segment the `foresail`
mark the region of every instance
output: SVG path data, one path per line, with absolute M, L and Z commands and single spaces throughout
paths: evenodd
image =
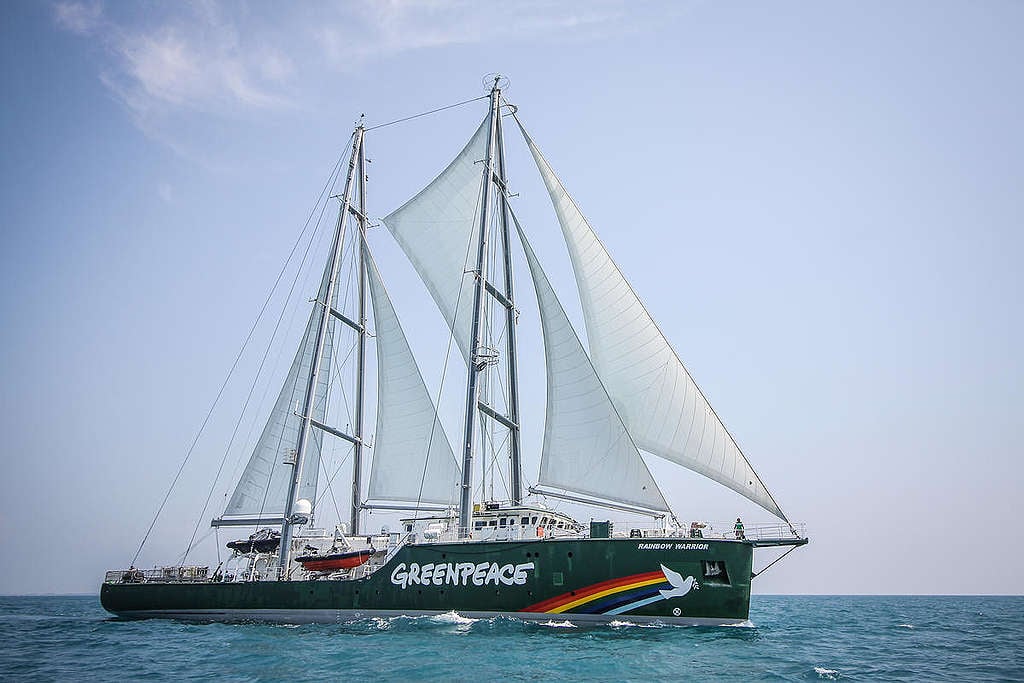
M 517 221 L 516 225 L 526 254 L 538 301 L 542 326 L 547 380 L 547 399 L 544 436 L 539 480 L 542 484 L 610 501 L 623 503 L 657 511 L 669 511 L 668 505 L 616 411 L 526 238 Z
M 364 242 L 363 246 L 367 268 L 367 279 L 373 308 L 378 369 L 378 392 L 377 423 L 368 493 L 370 500 L 412 501 L 450 505 L 458 503 L 458 487 L 461 477 L 460 470 L 422 376 L 375 264 Z
M 440 175 L 414 197 L 382 220 L 386 225 L 409 259 L 432 296 L 452 331 L 464 358 L 468 359 L 471 351 L 470 331 L 472 318 L 473 298 L 470 288 L 463 286 L 474 277 L 466 272 L 476 256 L 479 241 L 477 219 L 484 170 L 479 162 L 486 156 L 489 117 L 480 126 L 461 152 Z
M 781 519 L 786 518 L 643 305 L 528 134 L 520 125 L 553 203 L 568 248 L 580 294 L 593 364 L 638 447 L 706 476 L 742 494 Z
M 303 403 L 312 363 L 320 312 L 319 305 L 314 305 L 300 344 L 285 381 L 266 424 L 224 512 L 224 516 L 257 516 L 265 518 L 283 515 L 302 418 L 295 413 Z M 304 458 L 302 478 L 295 498 L 315 501 L 323 435 L 320 430 L 311 431 Z M 325 419 L 329 390 L 329 372 L 322 372 L 318 380 L 312 418 L 322 423 Z M 333 326 L 328 330 L 323 349 L 323 366 L 329 368 L 333 352 Z M 326 296 L 329 273 L 325 272 L 317 299 L 322 302 Z

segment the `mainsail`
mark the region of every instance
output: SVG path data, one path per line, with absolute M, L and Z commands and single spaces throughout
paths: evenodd
M 382 220 L 406 254 L 438 306 L 449 326 L 466 360 L 471 352 L 470 330 L 473 313 L 473 297 L 469 288 L 462 293 L 463 285 L 473 277 L 467 271 L 468 256 L 475 258 L 479 241 L 476 216 L 480 201 L 483 170 L 479 162 L 486 154 L 489 126 L 489 117 L 480 126 L 458 156 L 426 188 Z
M 320 313 L 318 304 L 313 307 L 298 350 L 263 431 L 224 511 L 225 516 L 258 516 L 262 518 L 279 517 L 284 514 L 295 451 L 302 419 L 296 412 L 302 404 L 312 363 Z M 315 501 L 323 435 L 319 430 L 312 430 L 307 444 L 301 482 L 295 498 Z M 329 392 L 329 372 L 322 372 L 318 379 L 312 413 L 313 419 L 323 423 L 326 414 Z M 323 365 L 329 369 L 333 352 L 333 327 L 329 327 L 323 349 Z M 317 300 L 321 302 L 327 297 L 330 263 L 322 278 Z M 338 292 L 335 288 L 332 307 L 337 305 Z
M 364 251 L 368 284 L 373 308 L 378 369 L 377 424 L 368 494 L 370 500 L 412 501 L 450 505 L 458 501 L 458 485 L 461 479 L 461 473 L 422 376 L 376 266 L 364 241 Z
M 593 364 L 638 447 L 715 480 L 741 494 L 783 520 L 787 519 L 670 345 L 540 151 L 520 123 L 521 128 L 551 198 L 568 247 L 579 290 Z
M 547 400 L 544 437 L 539 480 L 541 484 L 607 500 L 659 511 L 669 511 L 668 505 L 621 420 L 517 221 L 516 226 L 525 251 L 537 296 L 542 324 L 547 380 Z

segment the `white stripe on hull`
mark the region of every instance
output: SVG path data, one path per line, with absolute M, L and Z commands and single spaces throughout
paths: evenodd
M 213 622 L 233 622 L 252 621 L 289 624 L 322 623 L 339 623 L 362 618 L 380 617 L 384 618 L 434 616 L 453 613 L 452 611 L 430 610 L 371 610 L 303 609 L 299 610 L 279 609 L 198 609 L 194 610 L 138 610 L 118 612 L 118 616 L 131 619 L 164 618 L 192 621 Z M 749 624 L 748 619 L 687 617 L 659 617 L 632 615 L 583 614 L 514 612 L 456 611 L 461 616 L 476 619 L 488 619 L 500 616 L 532 622 L 562 622 L 595 624 L 616 621 L 626 621 L 638 624 L 658 623 L 689 626 L 719 626 Z

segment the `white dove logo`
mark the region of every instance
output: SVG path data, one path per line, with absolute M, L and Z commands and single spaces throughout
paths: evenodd
M 689 593 L 691 589 L 700 590 L 700 585 L 693 576 L 689 576 L 684 579 L 680 574 L 662 565 L 661 569 L 666 579 L 673 587 L 669 590 L 660 590 L 661 599 L 669 599 L 684 596 Z

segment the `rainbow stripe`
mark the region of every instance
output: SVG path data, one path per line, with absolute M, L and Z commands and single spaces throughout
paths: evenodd
M 654 571 L 605 581 L 559 595 L 518 610 L 524 612 L 536 612 L 556 614 L 568 612 L 587 614 L 621 614 L 662 599 L 660 590 L 671 587 L 663 571 Z

